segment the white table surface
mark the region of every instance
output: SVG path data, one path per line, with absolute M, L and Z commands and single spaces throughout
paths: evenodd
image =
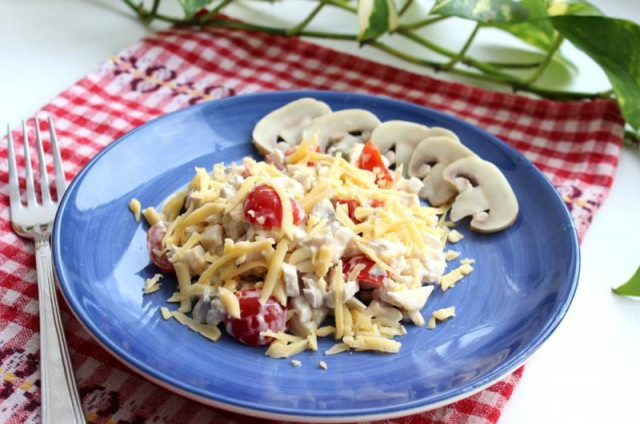
M 624 148 L 611 194 L 596 216 L 582 246 L 582 270 L 577 294 L 565 319 L 553 336 L 528 362 L 522 379 L 505 409 L 500 422 L 504 424 L 573 423 L 615 423 L 640 422 L 640 411 L 637 406 L 640 377 L 638 358 L 640 351 L 640 302 L 612 295 L 610 288 L 630 277 L 640 262 L 640 153 Z M 0 124 L 17 124 L 108 57 L 131 44 L 152 30 L 142 26 L 118 0 L 28 0 L 18 1 L 0 0 Z M 565 44 L 562 51 L 582 68 L 580 74 L 571 80 L 556 68 L 552 68 L 542 81 L 557 81 L 577 89 L 594 90 L 608 87 L 604 75 L 583 55 Z M 591 0 L 611 16 L 625 17 L 640 22 L 640 8 L 636 0 Z M 446 45 L 459 48 L 469 30 L 468 24 L 451 22 L 432 29 L 441 32 Z M 340 13 L 336 16 L 319 15 L 317 24 L 320 29 L 350 22 L 348 16 Z M 507 37 L 495 32 L 489 32 L 478 40 L 477 46 L 486 50 L 499 38 L 502 44 Z M 278 18 L 285 21 L 299 16 L 300 8 L 290 7 L 288 1 Z M 251 16 L 256 10 L 234 5 L 231 14 Z M 363 54 L 353 46 L 335 42 L 326 44 L 358 54 Z M 366 51 L 367 56 L 394 64 L 394 60 L 376 52 Z M 166 10 L 177 12 L 177 0 L 164 0 Z M 267 4 L 266 11 L 278 11 Z M 438 78 L 452 78 L 439 73 Z

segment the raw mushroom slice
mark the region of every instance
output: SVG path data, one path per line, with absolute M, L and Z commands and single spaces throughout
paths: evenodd
M 276 148 L 279 141 L 283 141 L 289 145 L 293 146 L 297 145 L 301 142 L 304 129 L 308 127 L 314 119 L 331 113 L 330 107 L 323 102 L 310 98 L 302 98 L 289 103 L 282 107 L 271 112 L 265 116 L 258 122 L 253 131 L 253 142 L 260 154 L 265 156 L 273 152 Z
M 453 141 L 460 142 L 460 141 L 457 135 L 453 132 L 447 129 L 440 127 L 430 127 L 426 138 L 437 137 L 444 137 L 452 139 Z
M 345 153 L 350 150 L 353 145 L 357 143 L 363 143 L 369 140 L 373 130 L 380 125 L 380 121 L 374 114 L 365 110 L 357 109 L 346 109 L 322 116 L 314 119 L 311 124 L 304 132 L 304 138 L 317 137 L 319 147 L 324 151 L 331 152 L 326 149 L 331 145 L 335 145 L 337 149 Z
M 447 182 L 456 186 L 460 192 L 455 199 L 450 212 L 450 218 L 455 222 L 467 216 L 472 216 L 471 225 L 472 230 L 486 233 L 499 231 L 511 225 L 516 220 L 518 213 L 518 203 L 515 195 L 507 180 L 500 170 L 493 164 L 483 160 L 476 156 L 471 156 L 457 160 L 445 168 L 443 176 Z
M 408 175 L 408 168 L 411 157 L 417 145 L 423 140 L 429 137 L 431 130 L 426 126 L 410 122 L 396 120 L 384 122 L 372 132 L 371 139 L 382 155 L 385 155 L 389 161 L 397 167 L 403 164 L 403 170 L 402 172 L 405 179 Z
M 425 139 L 418 145 L 410 160 L 408 168 L 408 176 L 422 178 L 425 185 L 418 195 L 427 199 L 432 206 L 439 206 L 445 204 L 455 197 L 457 193 L 454 186 L 443 179 L 443 171 L 448 165 L 457 160 L 469 156 L 474 156 L 473 152 L 464 146 L 458 141 L 446 136 L 438 136 Z

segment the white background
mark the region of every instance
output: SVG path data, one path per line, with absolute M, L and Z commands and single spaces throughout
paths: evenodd
M 640 302 L 612 295 L 610 288 L 623 282 L 633 274 L 640 260 L 640 153 L 625 148 L 622 153 L 619 168 L 611 194 L 595 218 L 582 246 L 582 266 L 580 282 L 576 297 L 566 318 L 552 337 L 528 362 L 523 378 L 503 413 L 501 424 L 576 423 L 613 423 L 640 422 L 638 395 L 640 388 Z M 0 0 L 0 124 L 16 125 L 107 58 L 155 29 L 165 27 L 159 23 L 147 29 L 118 0 L 24 0 L 20 1 Z M 589 91 L 607 89 L 608 84 L 602 72 L 582 54 L 565 43 L 562 50 L 580 69 L 580 73 L 572 78 L 556 64 L 544 76 L 542 83 Z M 453 21 L 430 27 L 431 36 L 437 35 L 445 46 L 455 49 L 461 46 L 471 29 L 466 22 Z M 640 21 L 640 4 L 635 0 L 591 0 L 609 15 Z M 495 53 L 497 44 L 520 45 L 502 33 L 487 31 L 474 45 L 474 54 Z M 323 11 L 314 24 L 315 29 L 353 30 L 353 21 L 344 13 L 329 15 Z M 278 13 L 277 20 L 288 23 L 300 16 L 305 3 L 292 5 L 288 0 L 284 6 L 263 5 L 262 13 Z M 374 51 L 360 51 L 350 44 L 334 42 L 324 44 L 393 64 L 393 59 Z M 238 16 L 255 16 L 257 8 L 234 5 L 229 13 Z M 177 0 L 164 0 L 163 11 L 178 13 Z M 430 6 L 428 2 L 410 11 L 416 17 Z M 499 49 L 505 55 L 514 54 L 507 49 Z M 439 78 L 453 79 L 440 73 Z M 429 70 L 415 69 L 429 75 Z

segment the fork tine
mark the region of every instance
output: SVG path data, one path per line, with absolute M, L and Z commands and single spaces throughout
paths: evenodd
M 37 152 L 38 154 L 40 177 L 40 185 L 42 197 L 42 204 L 44 205 L 51 204 L 51 198 L 49 186 L 49 182 L 47 173 L 44 153 L 40 129 L 40 121 L 36 116 L 35 120 Z
M 62 164 L 62 161 L 59 149 L 57 136 L 55 130 L 53 122 L 51 117 L 49 115 L 48 119 L 50 135 L 51 138 L 52 152 L 56 177 L 56 187 L 58 199 L 60 200 L 66 189 L 67 184 Z
M 36 197 L 34 185 L 32 168 L 31 164 L 30 153 L 26 124 L 25 120 L 22 121 L 23 137 L 24 150 L 25 170 L 25 175 L 27 192 L 26 194 L 27 202 L 27 206 L 31 207 L 36 205 Z
M 7 125 L 7 138 L 8 150 L 9 172 L 9 181 L 10 201 L 10 205 L 12 209 L 18 208 L 22 208 L 22 204 L 20 200 L 18 179 L 16 163 L 14 149 L 13 138 L 11 132 L 10 125 Z

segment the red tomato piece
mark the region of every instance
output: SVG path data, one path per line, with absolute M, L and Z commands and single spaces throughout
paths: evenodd
M 269 297 L 263 306 L 259 301 L 261 293 L 261 289 L 250 289 L 240 291 L 236 293 L 240 306 L 240 318 L 235 318 L 227 317 L 225 327 L 228 334 L 235 339 L 244 344 L 252 346 L 259 346 L 269 344 L 273 339 L 269 337 L 260 336 L 260 332 L 270 330 L 274 332 L 284 331 L 286 327 L 286 310 L 273 297 Z
M 358 255 L 347 259 L 343 263 L 343 272 L 346 277 L 357 265 L 361 264 L 365 266 L 358 274 L 356 278 L 361 289 L 368 289 L 380 287 L 385 279 L 389 277 L 389 273 L 385 270 L 383 274 L 373 273 L 370 271 L 375 264 L 369 257 L 364 255 Z
M 282 207 L 280 198 L 272 187 L 265 185 L 261 185 L 256 187 L 248 194 L 244 204 L 244 216 L 246 220 L 252 224 L 266 228 L 281 227 L 282 223 Z M 293 221 L 294 225 L 302 221 L 305 216 L 304 210 L 296 199 L 290 198 L 293 215 Z
M 374 199 L 370 200 L 370 206 L 374 208 L 383 207 L 385 204 L 384 200 L 377 199 Z
M 147 248 L 152 262 L 161 270 L 165 272 L 174 272 L 173 264 L 169 260 L 166 251 L 163 251 L 162 242 L 167 230 L 163 222 L 159 222 L 149 228 L 147 235 Z M 157 253 L 162 251 L 162 254 Z
M 383 162 L 381 154 L 372 141 L 370 141 L 365 144 L 361 153 L 358 159 L 358 168 L 370 171 L 376 173 L 376 183 L 380 184 L 381 182 L 385 184 L 392 181 L 392 177 L 389 171 Z
M 357 219 L 355 216 L 355 209 L 360 206 L 360 204 L 357 200 L 353 199 L 338 199 L 337 202 L 338 203 L 347 205 L 349 218 L 355 223 L 358 224 L 362 222 L 362 221 Z

